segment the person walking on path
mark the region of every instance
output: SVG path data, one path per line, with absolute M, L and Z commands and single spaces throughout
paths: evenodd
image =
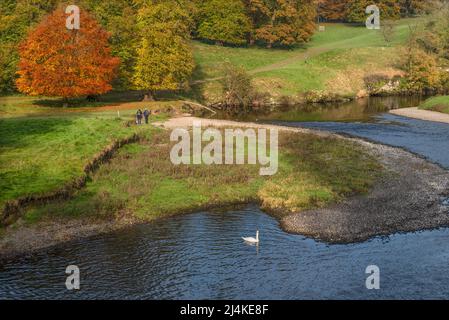
M 151 112 L 147 109 L 145 109 L 143 113 L 145 119 L 145 123 L 147 124 L 149 123 L 149 119 Z
M 139 109 L 136 114 L 137 123 L 138 125 L 142 124 L 142 120 L 143 114 L 141 110 L 142 109 Z

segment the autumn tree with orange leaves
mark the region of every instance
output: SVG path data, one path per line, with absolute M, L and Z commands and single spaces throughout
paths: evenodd
M 309 41 L 315 30 L 316 5 L 314 0 L 246 0 L 246 4 L 252 18 L 255 29 L 255 36 L 256 40 L 264 44 L 269 48 L 276 46 L 293 46 L 298 44 L 302 44 Z
M 346 0 L 317 0 L 318 8 L 318 13 L 321 19 L 328 21 L 344 21 L 346 17 L 347 13 L 348 1 Z
M 47 17 L 34 29 L 28 35 L 27 39 L 21 43 L 19 50 L 20 54 L 19 70 L 16 85 L 20 92 L 32 95 L 40 95 L 62 97 L 67 101 L 68 98 L 106 93 L 112 89 L 111 82 L 114 78 L 115 72 L 120 62 L 118 58 L 113 57 L 108 43 L 109 34 L 101 28 L 97 22 L 85 11 L 81 10 L 81 22 L 79 30 L 67 30 L 66 25 L 67 16 L 61 7 Z

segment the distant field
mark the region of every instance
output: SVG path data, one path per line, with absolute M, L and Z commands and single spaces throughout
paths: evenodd
M 368 73 L 379 72 L 391 72 L 396 66 L 399 56 L 398 48 L 404 43 L 407 38 L 410 23 L 416 23 L 418 20 L 406 19 L 398 22 L 393 42 L 387 43 L 384 39 L 380 31 L 367 29 L 363 27 L 344 24 L 325 24 L 326 31 L 316 33 L 311 42 L 302 47 L 289 50 L 271 50 L 260 48 L 234 48 L 211 45 L 193 41 L 195 58 L 198 65 L 198 69 L 195 75 L 195 80 L 212 79 L 219 78 L 222 74 L 221 65 L 225 60 L 241 66 L 254 75 L 256 83 L 260 90 L 268 90 L 275 95 L 293 95 L 312 90 L 320 90 L 345 94 L 354 94 L 363 87 L 363 76 Z M 217 89 L 213 83 L 206 86 L 206 95 Z

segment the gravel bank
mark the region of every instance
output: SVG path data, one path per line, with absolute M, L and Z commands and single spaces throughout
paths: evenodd
M 281 224 L 285 231 L 300 234 L 331 243 L 347 243 L 360 242 L 376 236 L 385 235 L 401 232 L 409 232 L 436 228 L 449 225 L 449 207 L 442 205 L 442 200 L 449 195 L 449 173 L 440 167 L 401 149 L 365 142 L 371 153 L 379 157 L 382 163 L 389 172 L 373 189 L 368 195 L 350 198 L 341 203 L 323 209 L 311 210 L 291 215 L 282 219 Z
M 102 234 L 105 234 L 140 223 L 134 219 L 124 217 L 117 220 L 105 221 L 100 221 L 92 219 L 55 220 L 51 221 L 45 221 L 31 226 L 21 225 L 7 228 L 0 239 L 0 260 L 24 255 L 31 254 L 35 251 L 47 248 L 55 245 L 74 240 Z
M 447 114 L 434 111 L 425 110 L 421 110 L 416 107 L 414 108 L 407 108 L 391 110 L 390 113 L 396 115 L 403 116 L 411 118 L 423 120 L 427 121 L 431 121 L 445 123 L 449 123 L 449 115 Z

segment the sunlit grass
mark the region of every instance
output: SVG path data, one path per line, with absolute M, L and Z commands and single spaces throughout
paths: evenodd
M 327 90 L 336 93 L 353 94 L 362 88 L 361 81 L 364 73 L 381 72 L 386 69 L 394 67 L 400 55 L 398 49 L 407 39 L 409 32 L 409 24 L 417 24 L 420 19 L 405 19 L 398 22 L 393 40 L 387 43 L 379 30 L 369 30 L 363 26 L 356 26 L 348 24 L 324 24 L 327 29 L 323 32 L 316 32 L 310 43 L 296 48 L 288 49 L 242 48 L 225 47 L 206 44 L 194 41 L 193 45 L 198 69 L 194 79 L 212 79 L 222 76 L 222 70 L 221 66 L 225 61 L 229 61 L 244 68 L 252 73 L 260 90 L 267 90 L 271 83 L 281 84 L 279 89 L 271 87 L 270 93 L 286 95 L 293 95 L 313 90 Z M 331 81 L 355 76 L 357 83 L 333 87 L 327 84 Z M 210 85 L 206 88 L 211 91 L 217 90 L 216 86 Z M 356 71 L 356 75 L 351 74 Z
M 136 110 L 145 106 L 154 110 L 160 110 L 159 114 L 151 116 L 152 121 L 167 119 L 167 115 L 163 110 L 176 106 L 176 102 L 164 102 L 147 104 L 137 103 L 115 107 L 97 107 L 92 110 L 90 106 L 64 109 L 59 107 L 42 106 L 40 99 L 18 96 L 0 98 L 0 210 L 7 200 L 13 200 L 24 196 L 45 194 L 60 188 L 74 179 L 82 176 L 84 167 L 97 154 L 110 144 L 117 140 L 129 137 L 137 133 L 145 135 L 154 130 L 149 126 L 130 126 L 126 124 L 133 123 Z
M 433 97 L 427 100 L 419 107 L 420 109 L 434 111 L 449 114 L 449 96 L 440 96 L 436 97 Z
M 85 189 L 80 191 L 70 200 L 32 209 L 26 216 L 26 220 L 33 222 L 49 216 L 69 217 L 80 216 L 112 217 L 127 214 L 146 220 L 161 216 L 194 211 L 209 207 L 255 201 L 260 202 L 264 208 L 277 212 L 288 212 L 323 206 L 349 195 L 367 192 L 381 172 L 381 167 L 374 158 L 369 156 L 356 144 L 332 138 L 320 138 L 312 135 L 300 134 L 282 134 L 280 140 L 280 155 L 279 172 L 271 177 L 259 176 L 259 165 L 186 165 L 176 166 L 172 164 L 169 157 L 171 146 L 166 132 L 157 132 L 146 142 L 139 145 L 130 145 L 123 148 L 113 161 L 103 166 L 94 176 Z

